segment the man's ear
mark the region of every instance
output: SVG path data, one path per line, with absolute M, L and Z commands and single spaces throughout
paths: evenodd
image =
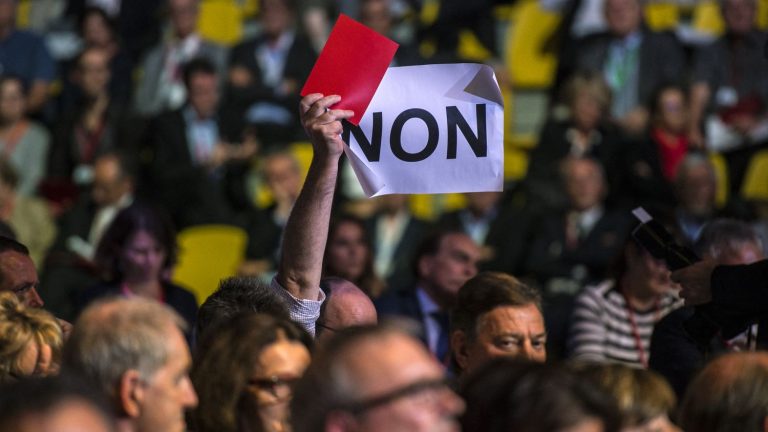
M 358 429 L 357 421 L 352 415 L 346 412 L 337 410 L 330 413 L 327 415 L 325 423 L 325 432 L 352 432 Z
M 462 371 L 466 371 L 469 362 L 468 347 L 468 340 L 463 330 L 456 330 L 451 333 L 450 341 L 451 351 L 454 359 L 461 369 Z
M 117 393 L 119 399 L 118 403 L 120 411 L 130 418 L 135 418 L 139 416 L 144 398 L 144 389 L 141 378 L 140 373 L 134 369 L 129 369 L 121 376 Z

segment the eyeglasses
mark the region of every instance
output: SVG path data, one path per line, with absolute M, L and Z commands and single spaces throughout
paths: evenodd
M 347 410 L 355 415 L 360 415 L 367 411 L 380 406 L 385 405 L 400 399 L 408 397 L 423 397 L 425 402 L 427 398 L 434 400 L 439 392 L 449 391 L 450 387 L 447 379 L 443 379 L 425 380 L 419 381 L 391 391 L 382 395 L 348 405 Z
M 290 378 L 282 378 L 278 376 L 271 376 L 264 378 L 257 378 L 248 380 L 247 384 L 256 388 L 267 392 L 276 398 L 280 399 L 288 397 L 291 395 L 292 387 L 299 379 L 294 377 Z

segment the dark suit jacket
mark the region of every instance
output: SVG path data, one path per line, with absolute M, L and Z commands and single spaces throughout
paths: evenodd
M 247 171 L 247 165 L 243 163 L 229 163 L 219 168 L 219 172 L 213 176 L 206 169 L 195 165 L 189 150 L 186 127 L 186 122 L 181 110 L 175 110 L 158 116 L 152 124 L 152 159 L 150 171 L 151 181 L 149 191 L 153 193 L 155 199 L 167 208 L 178 228 L 201 223 L 230 223 L 233 211 L 247 208 L 248 202 L 245 190 L 244 177 Z M 222 138 L 230 142 L 239 142 L 239 136 L 223 121 L 219 121 L 219 133 Z
M 557 212 L 543 216 L 534 229 L 533 239 L 528 251 L 527 270 L 538 278 L 540 282 L 545 283 L 552 278 L 574 278 L 574 270 L 579 266 L 584 266 L 587 272 L 579 282 L 583 283 L 600 281 L 605 278 L 608 267 L 620 252 L 631 227 L 631 221 L 627 213 L 607 210 L 589 232 L 580 240 L 574 249 L 566 248 L 566 216 L 564 212 Z
M 627 207 L 641 205 L 647 208 L 672 208 L 677 204 L 672 184 L 664 178 L 657 141 L 648 133 L 634 142 L 627 142 L 626 150 L 621 156 L 621 183 L 618 187 L 623 191 L 621 204 L 625 204 Z
M 411 216 L 409 221 L 398 244 L 395 248 L 392 265 L 392 272 L 386 281 L 386 285 L 391 289 L 398 289 L 408 287 L 414 283 L 413 264 L 413 259 L 417 249 L 429 229 L 429 222 Z M 376 227 L 381 215 L 375 215 L 365 221 L 366 230 L 371 241 L 375 249 L 378 242 Z
M 409 287 L 390 289 L 377 299 L 374 302 L 379 318 L 392 317 L 401 317 L 410 319 L 415 321 L 421 330 L 421 339 L 426 345 L 426 333 L 423 323 L 424 316 L 416 294 L 416 289 L 414 285 Z
M 685 55 L 681 46 L 673 34 L 652 32 L 648 30 L 642 30 L 643 37 L 640 49 L 639 66 L 639 80 L 637 94 L 639 104 L 649 104 L 654 93 L 662 84 L 679 81 L 684 74 L 685 62 Z M 577 54 L 577 70 L 588 70 L 602 73 L 610 45 L 614 37 L 608 33 L 602 33 L 597 35 L 587 36 L 578 43 Z

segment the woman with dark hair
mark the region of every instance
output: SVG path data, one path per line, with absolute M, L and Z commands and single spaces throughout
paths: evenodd
M 312 341 L 309 335 L 292 322 L 264 314 L 243 314 L 223 323 L 204 333 L 197 350 L 191 377 L 199 399 L 198 407 L 192 413 L 194 430 L 198 432 L 227 432 L 244 431 L 255 432 L 264 431 L 275 432 L 287 430 L 289 404 L 292 394 L 291 386 L 304 372 L 310 361 L 310 352 Z
M 138 204 L 134 204 L 120 212 L 106 231 L 97 247 L 95 258 L 96 267 L 102 272 L 105 283 L 92 287 L 84 292 L 80 300 L 81 308 L 94 299 L 111 295 L 138 296 L 157 300 L 166 304 L 178 312 L 192 328 L 194 324 L 197 311 L 197 305 L 194 295 L 186 289 L 171 283 L 168 279 L 168 273 L 176 261 L 177 247 L 174 229 L 165 216 L 150 207 Z
M 373 251 L 371 243 L 366 231 L 364 222 L 360 219 L 351 215 L 342 215 L 333 219 L 330 224 L 323 265 L 323 277 L 337 277 L 345 279 L 355 284 L 373 299 L 380 296 L 385 289 L 383 281 L 376 276 L 373 265 Z
M 569 431 L 592 432 L 618 432 L 620 423 L 615 405 L 609 396 L 567 369 L 550 364 L 526 362 L 506 358 L 494 359 L 468 378 L 461 394 L 466 403 L 466 410 L 461 420 L 463 432 L 564 432 Z

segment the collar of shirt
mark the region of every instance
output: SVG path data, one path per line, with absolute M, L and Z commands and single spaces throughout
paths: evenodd
M 594 227 L 600 219 L 604 212 L 602 206 L 598 205 L 591 208 L 581 212 L 572 212 L 577 219 L 580 234 L 583 236 L 587 235 Z

